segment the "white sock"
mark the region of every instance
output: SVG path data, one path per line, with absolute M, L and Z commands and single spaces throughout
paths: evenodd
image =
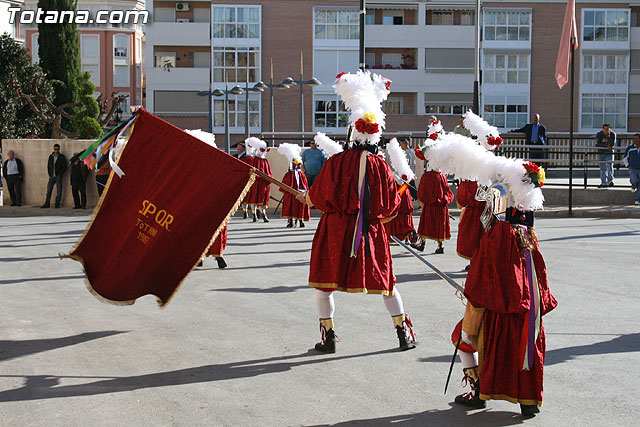
M 464 369 L 470 368 L 478 366 L 478 352 L 470 353 L 462 351 L 459 351 L 459 353 L 461 360 L 463 368 Z
M 333 318 L 335 309 L 335 305 L 333 296 L 333 292 L 328 292 L 317 290 L 317 299 L 316 297 L 318 313 L 320 319 L 324 319 Z
M 393 290 L 394 292 L 393 296 L 383 296 L 384 303 L 387 310 L 392 317 L 404 314 L 403 302 L 399 292 L 397 288 Z

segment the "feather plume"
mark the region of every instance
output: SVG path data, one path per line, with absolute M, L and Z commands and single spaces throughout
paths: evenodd
M 300 160 L 301 158 L 301 147 L 296 144 L 286 143 L 282 143 L 277 147 L 277 152 L 287 158 L 290 163 L 297 159 Z
M 257 157 L 264 158 L 266 157 L 267 147 L 267 143 L 255 137 L 250 137 L 245 140 L 246 145 L 250 150 L 250 154 Z
M 185 129 L 185 132 L 189 133 L 189 134 L 214 147 L 217 148 L 217 146 L 215 142 L 215 135 L 211 133 L 200 130 L 202 129 L 197 129 L 193 130 Z
M 478 141 L 488 150 L 493 150 L 503 142 L 497 127 L 491 125 L 483 119 L 469 110 L 464 116 L 464 125 L 470 132 L 478 137 Z
M 409 165 L 406 157 L 396 138 L 392 138 L 387 147 L 387 152 L 389 155 L 392 167 L 398 176 L 405 182 L 409 182 L 415 178 L 415 174 L 411 169 Z
M 315 135 L 314 139 L 316 143 L 324 152 L 326 157 L 328 158 L 335 154 L 343 151 L 343 147 L 338 143 L 327 136 L 323 133 L 319 132 Z

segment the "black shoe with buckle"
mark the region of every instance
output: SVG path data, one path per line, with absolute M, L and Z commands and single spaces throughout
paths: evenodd
M 526 405 L 520 404 L 521 409 L 521 413 L 524 418 L 533 418 L 537 413 L 541 413 L 537 405 Z
M 479 379 L 474 379 L 477 375 L 477 367 L 471 368 L 463 369 L 464 375 L 462 382 L 463 387 L 469 383 L 471 391 L 462 394 L 455 397 L 455 403 L 473 409 L 486 408 L 486 401 L 479 398 L 480 388 Z

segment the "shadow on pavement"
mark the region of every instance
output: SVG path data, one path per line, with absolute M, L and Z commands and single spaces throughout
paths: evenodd
M 65 347 L 78 344 L 96 339 L 102 338 L 127 332 L 128 331 L 98 331 L 94 332 L 89 332 L 71 336 L 59 338 L 26 340 L 0 340 L 0 361 L 2 361 Z
M 262 359 L 201 366 L 171 371 L 125 377 L 115 377 L 83 384 L 65 385 L 59 385 L 60 380 L 64 378 L 83 378 L 92 379 L 96 377 L 86 377 L 47 375 L 2 375 L 0 378 L 19 377 L 26 379 L 22 388 L 0 391 L 0 402 L 37 400 L 44 399 L 97 395 L 151 388 L 229 380 L 253 377 L 260 375 L 290 371 L 293 367 L 364 357 L 381 355 L 399 351 L 395 348 L 374 352 L 334 357 L 323 355 L 312 349 L 300 354 Z M 288 361 L 296 358 L 305 358 L 300 361 Z
M 229 292 L 252 293 L 257 293 L 261 294 L 268 293 L 288 293 L 295 292 L 301 289 L 309 289 L 309 286 L 276 286 L 269 288 L 245 287 L 226 288 L 216 289 L 210 289 L 209 292 Z
M 581 239 L 598 238 L 608 237 L 629 236 L 636 235 L 640 234 L 640 231 L 636 230 L 628 230 L 630 231 L 611 233 L 603 233 L 595 234 L 579 235 L 563 237 L 552 238 L 546 239 L 540 239 L 540 242 L 560 241 L 569 240 Z
M 43 277 L 34 277 L 28 278 L 10 279 L 0 280 L 0 285 L 6 285 L 23 283 L 28 282 L 53 281 L 73 279 L 82 279 L 86 276 L 82 275 L 73 275 L 69 276 L 65 276 Z
M 33 261 L 39 260 L 54 259 L 59 259 L 59 256 L 50 256 L 48 257 L 39 257 L 25 258 L 21 257 L 9 258 L 0 258 L 0 262 L 12 262 Z
M 514 412 L 498 411 L 492 411 L 488 409 L 472 411 L 466 411 L 450 402 L 451 408 L 447 410 L 427 410 L 423 412 L 410 414 L 368 419 L 351 420 L 335 424 L 323 424 L 313 425 L 313 427 L 338 426 L 441 426 L 508 426 L 522 424 L 524 420 L 520 414 L 520 407 L 514 404 Z
M 610 340 L 579 346 L 575 346 L 549 350 L 546 352 L 545 361 L 546 366 L 562 363 L 574 359 L 579 356 L 603 354 L 627 353 L 640 351 L 640 332 L 633 334 L 625 334 Z

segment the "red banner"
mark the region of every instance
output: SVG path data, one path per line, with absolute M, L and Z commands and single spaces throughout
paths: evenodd
M 117 162 L 125 174 L 121 179 L 113 173 L 90 223 L 81 239 L 67 256 L 82 262 L 92 292 L 100 298 L 116 304 L 133 304 L 137 298 L 149 294 L 157 296 L 162 306 L 168 302 L 186 276 L 194 267 L 226 223 L 229 217 L 253 182 L 254 175 L 250 166 L 186 133 L 180 129 L 142 110 L 136 120 L 133 131 Z

